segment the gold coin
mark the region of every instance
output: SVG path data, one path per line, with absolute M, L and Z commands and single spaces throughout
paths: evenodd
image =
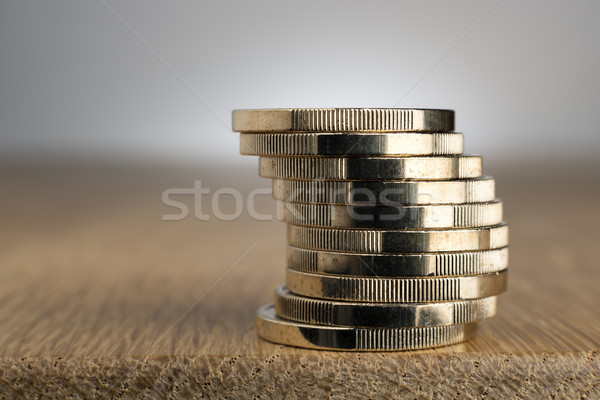
M 369 328 L 326 326 L 290 321 L 277 317 L 273 303 L 259 308 L 256 321 L 259 337 L 274 343 L 305 348 L 327 350 L 354 351 L 392 351 L 413 350 L 450 345 L 462 342 L 476 335 L 477 323 L 442 326 L 411 328 Z
M 283 318 L 299 322 L 321 325 L 386 328 L 397 328 L 452 325 L 476 322 L 492 317 L 496 312 L 496 297 L 489 297 L 480 299 L 431 303 L 378 303 L 335 301 L 305 297 L 292 294 L 286 287 L 280 286 L 275 293 L 275 308 L 278 315 Z
M 408 131 L 449 132 L 454 130 L 454 110 L 428 109 L 368 108 L 323 108 L 321 109 L 269 109 L 233 110 L 233 130 L 241 132 L 335 132 L 339 131 L 358 132 L 397 132 Z
M 260 175 L 267 178 L 308 180 L 313 179 L 336 180 L 402 180 L 406 179 L 423 180 L 442 180 L 451 179 L 474 178 L 481 176 L 482 170 L 482 159 L 478 156 L 442 156 L 438 157 L 294 157 L 260 157 Z
M 420 155 L 457 155 L 463 153 L 463 137 L 461 133 L 324 133 L 298 133 L 292 134 L 270 133 L 240 133 L 241 153 L 247 155 L 274 156 L 330 156 L 387 155 L 401 156 Z
M 474 276 L 448 277 L 389 278 L 383 277 L 361 277 L 326 275 L 299 272 L 288 268 L 286 284 L 288 289 L 293 293 L 302 296 L 325 299 L 362 302 L 387 303 L 412 303 L 433 302 L 474 299 L 498 295 L 506 290 L 506 270 L 500 272 Z

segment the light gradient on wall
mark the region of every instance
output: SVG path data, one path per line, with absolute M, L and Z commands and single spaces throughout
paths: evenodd
M 193 160 L 226 163 L 240 162 L 238 139 L 229 129 L 232 108 L 349 106 L 454 108 L 457 112 L 457 129 L 466 133 L 466 151 L 476 150 L 488 158 L 595 157 L 600 144 L 596 120 L 600 102 L 600 54 L 598 50 L 600 2 L 428 2 L 268 1 L 250 2 L 64 1 L 4 1 L 0 6 L 0 157 L 5 160 L 66 159 L 140 159 Z

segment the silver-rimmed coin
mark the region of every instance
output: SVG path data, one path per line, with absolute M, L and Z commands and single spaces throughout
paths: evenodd
M 508 267 L 508 247 L 490 250 L 478 251 L 448 252 L 441 253 L 385 254 L 352 253 L 309 249 L 287 246 L 287 266 L 292 269 L 303 272 L 323 274 L 382 277 L 456 276 L 487 274 L 501 271 Z
M 482 160 L 480 156 L 440 156 L 438 157 L 359 157 L 355 158 L 347 157 L 260 157 L 260 175 L 267 178 L 290 179 L 361 180 L 402 180 L 406 179 L 423 180 L 436 180 L 474 178 L 482 175 Z
M 485 177 L 457 180 L 435 181 L 342 181 L 320 180 L 293 180 L 273 179 L 273 196 L 276 200 L 305 203 L 344 204 L 388 204 L 392 203 L 407 204 L 455 204 L 489 202 L 495 199 L 495 180 L 491 177 Z
M 504 247 L 508 245 L 508 225 L 504 223 L 490 227 L 430 230 L 395 230 L 316 228 L 288 224 L 288 243 L 297 247 L 320 250 L 372 253 L 416 253 L 470 251 L 486 250 Z
M 285 222 L 296 225 L 320 227 L 350 228 L 359 229 L 419 229 L 444 228 L 480 227 L 500 224 L 503 220 L 502 201 L 496 200 L 491 202 L 454 205 L 381 205 L 377 206 L 312 204 L 283 202 L 283 218 Z
M 278 344 L 312 349 L 350 351 L 391 351 L 414 350 L 455 344 L 470 339 L 476 333 L 477 323 L 442 326 L 411 328 L 365 328 L 326 326 L 295 322 L 278 317 L 273 304 L 268 304 L 258 309 L 256 322 L 259 337 L 271 342 Z
M 311 298 L 294 295 L 284 286 L 280 286 L 275 293 L 275 309 L 278 315 L 286 319 L 310 324 L 359 327 L 396 328 L 453 325 L 480 321 L 494 316 L 496 312 L 496 296 L 473 300 L 454 301 L 433 303 L 377 303 L 338 301 Z
M 418 303 L 476 299 L 486 297 L 499 295 L 506 290 L 506 270 L 494 273 L 481 275 L 454 277 L 423 277 L 401 278 L 375 277 L 362 277 L 327 275 L 300 272 L 288 268 L 287 272 L 286 285 L 290 292 L 302 296 L 325 299 L 360 302 L 389 303 Z
M 341 131 L 350 132 L 400 132 L 405 131 L 450 132 L 454 130 L 454 110 L 430 109 L 370 108 L 304 108 L 302 109 L 250 109 L 233 111 L 233 130 L 240 132 L 333 132 Z
M 248 155 L 271 156 L 354 156 L 377 155 L 411 156 L 418 155 L 457 155 L 463 153 L 463 135 L 459 133 L 339 133 L 298 133 L 292 134 L 270 133 L 241 133 L 240 137 L 241 143 L 241 154 Z

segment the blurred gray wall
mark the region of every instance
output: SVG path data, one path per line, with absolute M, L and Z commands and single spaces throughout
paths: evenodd
M 599 115 L 600 111 L 600 2 L 488 1 L 421 2 L 275 1 L 105 1 L 0 1 L 0 159 L 17 161 L 62 160 L 189 160 L 240 163 L 238 138 L 229 129 L 232 108 L 286 107 L 341 107 L 345 106 L 453 108 L 457 113 L 457 130 L 465 132 L 467 151 L 483 154 L 487 159 L 593 159 L 600 149 Z

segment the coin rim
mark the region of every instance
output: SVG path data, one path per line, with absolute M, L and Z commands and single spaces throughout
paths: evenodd
M 258 336 L 264 340 L 277 344 L 312 349 L 338 351 L 359 351 L 363 352 L 372 351 L 399 351 L 416 350 L 451 345 L 463 342 L 475 336 L 477 329 L 478 322 L 444 326 L 426 327 L 390 328 L 369 328 L 326 326 L 297 322 L 284 319 L 276 315 L 274 304 L 270 303 L 261 307 L 257 310 L 256 321 Z M 354 335 L 354 347 L 345 347 L 325 344 L 325 339 L 335 338 L 328 343 L 352 343 L 345 338 Z M 415 346 L 403 344 L 417 341 L 422 342 Z M 402 333 L 406 334 L 405 341 L 397 337 Z M 400 346 L 389 346 L 390 342 L 400 343 Z M 311 335 L 315 341 L 308 340 Z M 423 345 L 419 345 L 425 341 L 430 341 Z M 364 343 L 368 345 L 360 345 Z
M 410 277 L 455 276 L 473 275 L 497 272 L 508 268 L 509 246 L 488 250 L 427 253 L 359 253 L 310 249 L 287 245 L 286 250 L 286 266 L 296 271 L 326 275 L 357 276 Z M 422 264 L 431 263 L 431 266 L 424 265 L 416 267 L 422 270 L 433 271 L 426 274 L 420 273 L 406 273 L 413 266 L 407 267 L 403 266 L 398 268 L 398 274 L 383 273 L 381 269 L 388 265 L 399 261 L 392 261 L 393 259 L 400 260 L 405 260 L 404 263 L 418 263 Z M 468 257 L 476 257 L 480 260 L 488 253 L 495 261 L 499 261 L 496 268 L 492 267 L 484 270 L 468 265 Z M 469 267 L 468 272 L 449 273 L 447 268 L 443 274 L 436 274 L 435 271 L 439 265 L 450 266 L 454 269 Z M 369 273 L 355 273 L 355 266 L 349 271 L 347 259 L 357 259 L 362 267 L 362 271 Z M 312 267 L 302 265 L 312 264 Z
M 324 228 L 287 224 L 287 243 L 293 246 L 308 249 L 348 252 L 369 253 L 437 253 L 486 250 L 499 248 L 508 246 L 509 239 L 507 222 L 502 222 L 501 224 L 485 227 L 445 229 L 393 230 Z M 469 239 L 468 247 L 464 237 L 462 242 L 463 246 L 459 248 L 456 244 L 448 240 L 432 243 L 429 239 L 427 244 L 422 240 L 407 242 L 408 236 L 427 235 L 436 235 L 441 236 L 445 234 L 458 235 L 463 233 L 477 235 Z M 324 238 L 328 234 L 330 239 L 335 236 L 335 243 L 325 243 L 319 238 Z M 487 230 L 487 241 L 481 242 L 485 235 Z M 309 238 L 316 233 L 321 234 L 316 238 Z M 352 237 L 343 239 L 343 235 Z M 425 243 L 430 247 L 425 248 Z M 343 243 L 345 247 L 339 246 Z
M 455 110 L 443 109 L 405 108 L 273 108 L 271 109 L 240 109 L 232 111 L 232 130 L 239 132 L 322 132 L 337 131 L 360 132 L 450 132 L 454 130 Z
M 284 284 L 275 289 L 275 308 L 278 315 L 285 319 L 312 324 L 329 326 L 372 327 L 412 327 L 453 325 L 479 321 L 493 317 L 497 310 L 497 295 L 478 299 L 440 302 L 405 303 L 376 303 L 343 301 L 313 298 L 296 295 L 290 292 Z M 358 317 L 352 313 L 367 313 L 369 319 Z M 295 316 L 287 313 L 285 309 L 293 307 Z M 400 318 L 392 313 L 402 313 Z M 384 316 L 392 319 L 384 320 Z M 469 306 L 473 312 L 469 312 Z
M 482 175 L 481 177 L 450 180 L 413 180 L 409 181 L 393 180 L 368 181 L 364 180 L 351 181 L 347 180 L 305 180 L 273 178 L 272 189 L 273 196 L 275 200 L 306 204 L 360 205 L 361 201 L 351 201 L 352 193 L 361 190 L 367 190 L 375 196 L 376 204 L 381 204 L 381 196 L 382 192 L 395 186 L 395 191 L 402 190 L 402 198 L 394 201 L 407 205 L 450 204 L 467 204 L 491 201 L 496 198 L 495 187 L 495 177 Z M 446 194 L 438 193 L 434 197 L 441 200 L 430 202 L 419 202 L 419 198 L 423 198 L 427 192 L 447 192 Z M 455 195 L 458 191 L 455 185 L 462 185 L 461 191 L 465 194 L 459 198 L 449 199 L 448 193 Z M 481 197 L 483 191 L 490 191 L 490 197 Z M 316 186 L 312 188 L 306 188 L 298 190 L 298 187 L 307 186 L 311 184 Z M 291 192 L 301 194 L 298 196 L 293 196 L 286 194 Z M 418 196 L 417 201 L 406 198 Z M 339 201 L 344 193 L 345 201 Z M 476 195 L 475 201 L 468 199 Z M 418 187 L 426 187 L 431 186 L 428 190 Z M 320 194 L 315 195 L 315 191 Z M 314 196 L 311 200 L 310 196 Z
M 409 230 L 420 229 L 468 228 L 494 226 L 503 222 L 503 202 L 497 198 L 488 202 L 456 204 L 400 205 L 386 205 L 382 204 L 366 205 L 314 204 L 288 202 L 282 203 L 283 221 L 295 225 L 311 227 L 361 229 L 405 229 Z M 402 215 L 402 218 L 388 219 L 381 219 L 382 215 L 377 212 L 386 209 L 387 215 Z M 373 218 L 367 221 L 351 217 L 355 215 L 367 216 Z
M 288 267 L 286 271 L 286 286 L 290 292 L 299 296 L 341 301 L 377 303 L 425 303 L 476 299 L 498 295 L 506 291 L 507 279 L 507 269 L 492 273 L 466 276 L 422 277 L 391 278 L 387 277 L 364 277 L 341 275 L 328 275 L 309 273 L 295 270 Z
M 261 156 L 259 160 L 259 173 L 262 178 L 298 180 L 387 181 L 391 180 L 438 181 L 443 180 L 473 178 L 482 177 L 483 161 L 481 155 L 462 154 L 454 156 L 427 156 L 409 157 L 399 156 L 393 157 L 377 156 L 355 157 L 321 157 L 309 156 L 299 157 Z M 435 167 L 435 174 L 430 171 L 423 174 L 418 163 L 426 162 L 430 163 L 431 168 Z M 433 165 L 434 161 L 440 165 Z
M 292 134 L 287 134 L 276 132 L 241 132 L 240 137 L 240 153 L 244 155 L 267 156 L 317 156 L 367 156 L 371 155 L 408 156 L 427 156 L 460 155 L 464 150 L 464 135 L 460 132 L 421 132 L 383 133 L 355 132 L 351 133 L 337 132 L 300 132 Z M 398 137 L 403 137 L 409 142 L 394 145 L 390 145 L 389 141 Z M 345 143 L 350 138 L 356 139 L 353 145 Z M 356 146 L 359 142 L 361 146 Z

